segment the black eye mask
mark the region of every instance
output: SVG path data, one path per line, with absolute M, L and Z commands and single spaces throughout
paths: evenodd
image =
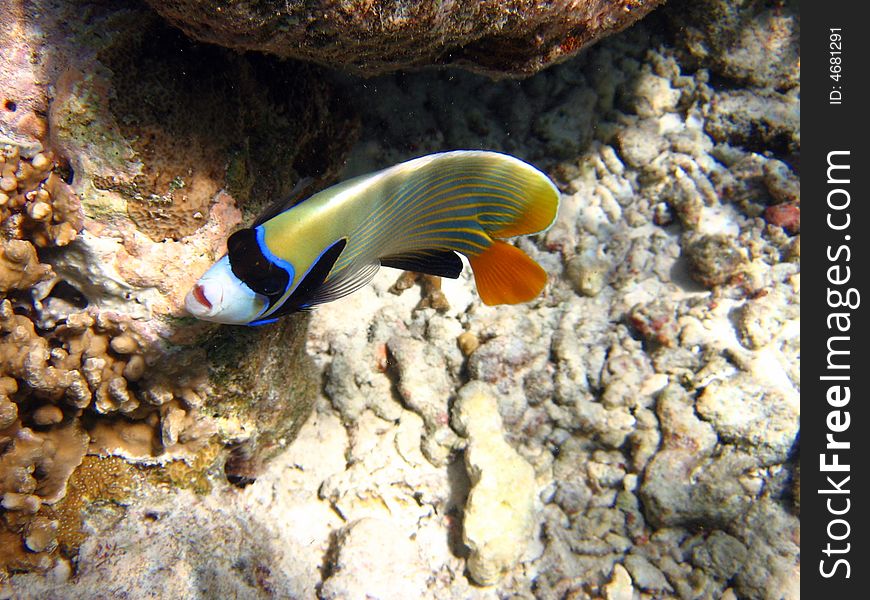
M 283 295 L 292 280 L 292 276 L 286 269 L 279 266 L 264 252 L 257 229 L 241 229 L 232 234 L 227 241 L 228 250 L 227 254 L 232 272 L 254 292 L 266 296 L 270 301 L 270 306 L 279 296 Z

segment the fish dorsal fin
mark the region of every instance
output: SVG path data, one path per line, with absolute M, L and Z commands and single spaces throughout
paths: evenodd
M 380 179 L 372 183 L 373 187 L 381 187 L 385 197 L 384 212 L 406 225 L 409 234 L 414 235 L 429 229 L 432 224 L 425 218 L 427 211 L 442 223 L 449 218 L 463 219 L 472 218 L 490 237 L 505 238 L 541 232 L 549 227 L 555 219 L 558 211 L 560 195 L 554 184 L 543 172 L 515 157 L 495 152 L 472 151 L 453 151 L 430 155 L 406 162 L 381 172 Z
M 505 238 L 539 232 L 550 226 L 558 212 L 559 192 L 546 175 L 534 167 L 512 156 L 487 151 L 453 151 L 414 159 L 357 180 L 356 187 L 346 189 L 350 195 L 364 199 L 370 209 L 369 216 L 348 237 L 354 253 L 361 257 L 386 259 L 385 266 L 395 257 L 403 257 L 402 263 L 407 263 L 406 253 L 455 251 L 469 256 L 489 247 L 493 238 Z M 426 272 L 421 262 L 412 260 L 414 266 L 405 269 Z
M 495 240 L 490 247 L 480 254 L 468 258 L 474 273 L 477 289 L 481 299 L 486 305 L 513 304 L 530 301 L 539 295 L 547 281 L 547 274 L 539 265 L 521 250 L 503 241 Z
M 382 266 L 455 279 L 459 277 L 463 267 L 461 259 L 454 251 L 419 251 L 383 257 L 379 260 Z
M 252 228 L 262 224 L 266 221 L 296 205 L 308 198 L 313 192 L 316 182 L 314 178 L 307 176 L 297 181 L 290 193 L 285 197 L 278 201 L 272 203 L 268 206 L 260 213 L 251 226 Z

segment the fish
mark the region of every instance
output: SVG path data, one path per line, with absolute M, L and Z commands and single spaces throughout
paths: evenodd
M 196 318 L 226 324 L 258 325 L 341 298 L 368 284 L 381 266 L 457 279 L 463 268 L 460 253 L 470 262 L 480 300 L 487 305 L 514 304 L 531 301 L 541 293 L 547 282 L 547 272 L 522 250 L 504 240 L 518 236 L 546 231 L 556 219 L 560 198 L 557 187 L 543 171 L 511 155 L 484 150 L 456 150 L 427 155 L 339 183 L 280 210 L 272 210 L 227 238 L 227 253 L 208 269 L 185 296 L 185 309 Z

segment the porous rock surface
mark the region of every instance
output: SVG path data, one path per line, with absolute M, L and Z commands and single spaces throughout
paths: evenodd
M 568 58 L 601 38 L 624 29 L 660 4 L 663 0 L 563 0 L 548 2 L 534 0 L 425 2 L 399 0 L 331 1 L 276 0 L 264 1 L 147 0 L 159 13 L 195 39 L 237 49 L 263 51 L 283 57 L 310 61 L 365 75 L 376 75 L 403 69 L 433 65 L 455 65 L 494 76 L 530 75 L 551 64 Z
M 797 87 L 780 86 L 777 76 L 735 80 L 746 97 L 777 99 L 755 104 L 752 111 L 725 111 L 736 88 L 710 84 L 731 46 L 713 46 L 708 54 L 688 55 L 682 39 L 665 33 L 680 23 L 713 32 L 708 16 L 728 7 L 760 41 L 791 39 L 799 33 L 797 13 L 779 2 L 740 4 L 704 0 L 689 22 L 680 1 L 575 59 L 527 80 L 498 83 L 460 72 L 433 72 L 348 81 L 365 127 L 344 172 L 350 176 L 444 148 L 486 148 L 513 152 L 546 170 L 562 189 L 560 216 L 547 234 L 516 242 L 548 271 L 551 279 L 542 297 L 523 306 L 482 306 L 469 272 L 439 287 L 383 269 L 365 289 L 314 311 L 306 344 L 323 384 L 312 415 L 293 442 L 244 489 L 214 483 L 206 495 L 144 480 L 134 498 L 77 508 L 92 535 L 81 544 L 74 564 L 66 559 L 11 577 L 5 590 L 17 597 L 84 597 L 108 594 L 227 597 L 618 598 L 799 598 L 799 480 L 800 233 L 793 223 L 799 199 Z M 510 499 L 519 492 L 503 483 L 534 475 L 532 526 L 521 553 L 502 546 L 478 546 L 480 557 L 506 566 L 484 586 L 473 577 L 466 537 L 475 466 L 498 483 L 492 497 Z M 455 416 L 474 389 L 489 397 L 481 421 L 494 425 L 484 437 L 520 460 L 499 474 L 472 460 L 474 438 Z M 773 66 L 763 44 L 745 44 L 744 68 L 769 73 L 793 72 L 792 54 L 779 53 Z M 54 519 L 64 540 L 63 509 L 20 531 L 25 544 L 51 544 Z M 74 489 L 93 489 L 93 469 L 114 466 L 87 455 L 68 483 Z M 770 208 L 789 205 L 787 221 Z

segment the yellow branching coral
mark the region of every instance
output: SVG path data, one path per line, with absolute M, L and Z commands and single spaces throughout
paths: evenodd
M 83 220 L 79 199 L 54 170 L 55 163 L 50 153 L 39 153 L 28 160 L 20 156 L 18 147 L 7 145 L 0 149 L 0 219 L 3 237 L 32 241 L 37 247 L 63 246 L 71 242 L 82 228 Z
M 16 289 L 21 290 L 26 289 L 39 282 L 51 278 L 52 270 L 50 266 L 39 263 L 35 248 L 29 241 L 13 239 L 11 240 L 0 240 L 0 293 L 4 294 Z
M 15 556 L 29 558 L 23 564 L 27 569 L 41 563 L 32 554 L 56 552 L 57 546 L 55 522 L 45 516 L 44 504 L 50 505 L 64 498 L 68 480 L 88 452 L 118 454 L 145 461 L 191 457 L 206 446 L 216 430 L 214 423 L 198 414 L 206 378 L 187 364 L 179 365 L 183 372 L 175 373 L 168 367 L 166 377 L 148 378 L 145 371 L 152 360 L 146 340 L 129 317 L 91 310 L 70 315 L 51 331 L 37 331 L 30 317 L 16 313 L 9 299 L 0 300 L 0 504 L 6 512 L 6 532 L 17 532 Z M 85 413 L 100 417 L 85 429 Z M 0 578 L 4 569 L 17 567 L 0 560 Z M 0 535 L 5 531 L 0 521 Z

